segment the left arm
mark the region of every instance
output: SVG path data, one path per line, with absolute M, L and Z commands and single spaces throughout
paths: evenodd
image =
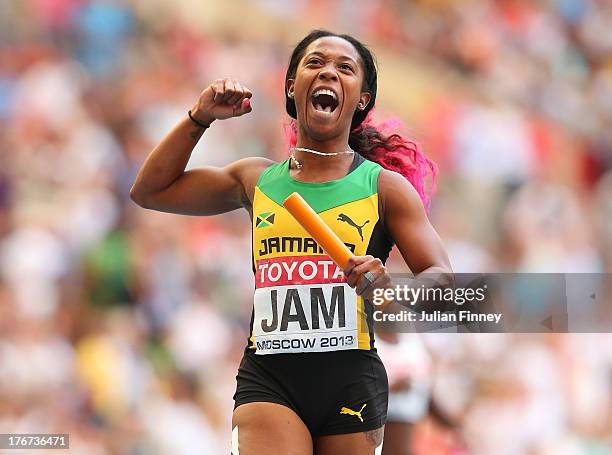
M 382 169 L 378 178 L 378 189 L 380 205 L 379 212 L 387 232 L 391 235 L 410 270 L 417 276 L 421 274 L 452 274 L 452 269 L 445 249 L 439 236 L 427 218 L 423 205 L 417 192 L 405 178 L 396 172 Z M 367 280 L 360 278 L 367 270 L 376 276 L 376 287 L 388 287 L 392 285 L 388 274 L 380 259 L 369 256 L 355 256 L 349 263 L 345 271 L 349 285 L 356 288 L 357 293 L 361 295 L 366 291 L 370 291 Z
M 394 240 L 403 258 L 410 269 L 414 274 L 427 273 L 453 273 L 449 259 L 441 239 L 427 218 L 424 207 L 418 194 L 411 184 L 400 174 L 388 170 L 384 170 L 379 173 L 378 186 L 379 194 L 381 199 L 384 224 L 388 232 Z

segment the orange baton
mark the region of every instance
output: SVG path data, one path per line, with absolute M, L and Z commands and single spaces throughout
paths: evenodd
M 349 249 L 322 219 L 296 191 L 284 200 L 283 205 L 341 269 L 345 270 L 349 258 L 353 257 L 353 253 Z

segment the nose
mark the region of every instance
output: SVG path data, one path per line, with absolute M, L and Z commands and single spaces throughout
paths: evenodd
M 326 65 L 326 66 L 322 68 L 318 76 L 319 79 L 324 80 L 329 80 L 336 81 L 338 80 L 338 76 L 334 66 L 332 65 Z

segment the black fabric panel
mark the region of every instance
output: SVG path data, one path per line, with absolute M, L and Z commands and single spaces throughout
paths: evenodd
M 365 158 L 358 153 L 354 153 L 354 158 L 351 164 L 350 168 L 348 172 L 349 173 L 355 170 L 361 163 L 365 161 Z
M 375 226 L 365 255 L 371 255 L 381 260 L 384 264 L 388 258 L 390 252 L 394 244 L 393 240 L 389 236 L 386 232 L 379 218 Z
M 370 255 L 380 259 L 384 265 L 394 244 L 394 242 L 386 232 L 380 220 L 378 220 L 375 226 L 365 255 Z M 374 349 L 375 345 L 373 311 L 373 305 L 364 305 L 370 336 L 370 349 Z

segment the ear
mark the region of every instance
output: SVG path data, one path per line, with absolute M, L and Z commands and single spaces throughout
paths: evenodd
M 357 107 L 358 110 L 364 110 L 368 104 L 371 98 L 371 97 L 370 93 L 366 92 L 362 92 L 360 96 L 360 100 Z
M 288 79 L 286 83 L 286 95 L 290 97 L 288 98 L 293 98 L 294 88 L 295 84 L 295 80 L 293 79 Z

